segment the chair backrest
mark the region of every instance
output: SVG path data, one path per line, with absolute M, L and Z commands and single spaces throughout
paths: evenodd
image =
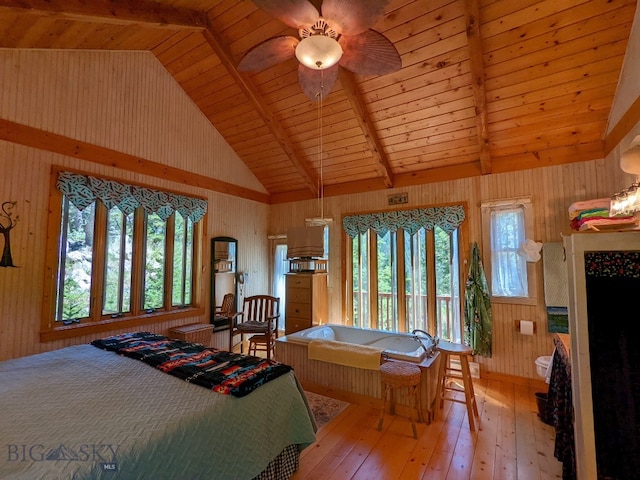
M 266 295 L 255 295 L 244 299 L 244 321 L 267 322 L 269 319 L 277 325 L 277 319 L 279 315 L 279 310 L 280 298 Z
M 235 296 L 232 292 L 224 295 L 223 300 L 218 313 L 224 316 L 227 316 L 234 313 L 235 308 Z

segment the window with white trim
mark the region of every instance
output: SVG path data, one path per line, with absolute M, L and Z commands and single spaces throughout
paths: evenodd
M 533 236 L 533 215 L 530 198 L 516 198 L 482 203 L 484 268 L 489 280 L 493 300 L 500 302 L 519 303 L 535 303 L 535 269 L 519 252 L 523 243 Z

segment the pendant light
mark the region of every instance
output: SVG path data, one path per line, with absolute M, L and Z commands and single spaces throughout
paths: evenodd
M 318 125 L 318 161 L 319 165 L 318 186 L 318 203 L 319 217 L 306 218 L 306 226 L 327 226 L 333 222 L 333 218 L 325 218 L 324 213 L 324 190 L 323 167 L 323 111 L 324 89 L 324 82 L 321 80 L 320 89 L 318 93 L 317 111 Z

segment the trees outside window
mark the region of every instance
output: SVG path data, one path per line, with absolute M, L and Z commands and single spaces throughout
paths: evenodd
M 347 309 L 354 326 L 401 332 L 409 332 L 415 329 L 421 329 L 458 343 L 461 337 L 460 269 L 459 228 L 454 225 L 446 225 L 446 229 L 437 224 L 418 228 L 415 221 L 404 228 L 388 229 L 378 234 L 374 228 L 363 229 L 363 224 L 368 221 L 353 217 L 346 222 L 353 225 L 347 236 L 347 252 L 351 253 L 347 261 L 347 285 L 351 294 L 347 300 Z M 371 221 L 377 228 L 381 222 L 377 221 Z M 382 218 L 383 222 L 395 220 Z
M 43 314 L 43 331 L 46 337 L 56 338 L 55 330 L 110 324 L 116 321 L 134 321 L 146 316 L 153 316 L 151 321 L 162 321 L 179 311 L 197 308 L 195 293 L 199 280 L 194 274 L 200 270 L 201 260 L 202 219 L 206 210 L 206 201 L 174 194 L 68 172 L 53 172 L 58 175 L 57 190 L 52 194 L 51 211 L 58 212 L 49 228 L 50 234 L 58 240 L 55 248 L 47 248 L 47 267 L 56 273 L 54 279 L 48 283 Z
M 525 197 L 484 202 L 481 207 L 483 232 L 483 263 L 490 287 L 493 302 L 504 303 L 536 304 L 536 288 L 535 269 L 532 263 L 527 263 L 526 259 L 518 253 L 521 246 L 528 238 L 533 238 L 533 211 L 530 199 Z

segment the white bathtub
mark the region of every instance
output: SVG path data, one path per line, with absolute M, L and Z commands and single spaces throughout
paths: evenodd
M 375 347 L 383 349 L 383 355 L 390 358 L 419 363 L 426 357 L 426 349 L 433 346 L 428 338 L 423 338 L 424 348 L 413 335 L 379 330 L 359 328 L 335 324 L 327 324 L 313 327 L 285 336 L 289 342 L 307 343 L 315 339 L 322 339 Z
M 423 416 L 422 420 L 428 423 L 434 418 L 435 404 L 435 395 L 437 388 L 437 375 L 440 357 L 437 351 L 430 357 L 426 356 L 424 350 L 410 334 L 397 334 L 385 331 L 358 328 L 339 325 L 329 324 L 314 327 L 278 338 L 274 356 L 276 360 L 292 366 L 298 378 L 307 390 L 350 402 L 382 408 L 381 380 L 379 370 L 366 369 L 309 359 L 308 352 L 309 343 L 315 339 L 325 339 L 361 345 L 371 345 L 383 348 L 383 353 L 389 357 L 416 362 L 422 371 L 418 397 Z M 415 411 L 406 389 L 400 389 L 396 394 L 396 413 L 410 417 L 414 415 Z M 425 338 L 425 345 L 428 349 L 431 342 Z

